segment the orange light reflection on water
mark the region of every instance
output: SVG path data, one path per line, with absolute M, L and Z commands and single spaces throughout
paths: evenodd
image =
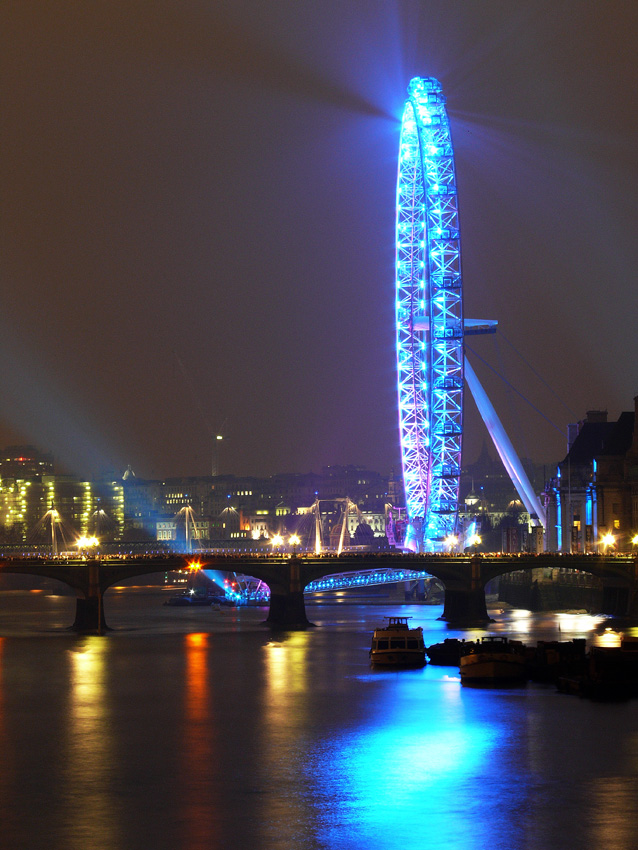
M 209 676 L 209 644 L 211 635 L 207 633 L 193 633 L 185 635 L 186 663 L 186 676 L 184 686 L 184 731 L 179 784 L 182 796 L 183 824 L 183 842 L 181 846 L 186 850 L 196 850 L 212 843 L 217 830 L 215 806 L 211 802 L 211 792 L 215 784 L 214 733 L 214 721 L 211 710 L 211 698 Z

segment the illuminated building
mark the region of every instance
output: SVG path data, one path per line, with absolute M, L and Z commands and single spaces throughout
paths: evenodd
M 386 520 L 385 513 L 374 513 L 361 513 L 349 513 L 348 516 L 347 526 L 350 537 L 354 541 L 358 534 L 365 537 L 365 533 L 368 529 L 371 537 L 386 537 Z
M 45 499 L 44 508 L 55 506 L 62 519 L 73 531 L 82 536 L 95 536 L 102 540 L 117 541 L 122 539 L 124 523 L 124 497 L 121 482 L 111 480 L 93 481 L 85 481 L 69 475 L 51 475 L 42 477 Z
M 184 541 L 186 537 L 184 522 L 180 522 L 174 518 L 156 521 L 156 539 L 159 541 Z M 208 541 L 210 534 L 209 521 L 195 520 L 190 521 L 189 535 L 192 540 L 197 540 Z
M 0 452 L 0 479 L 30 480 L 37 476 L 53 473 L 53 455 L 43 453 L 32 445 L 8 446 Z
M 586 419 L 570 429 L 570 445 L 566 457 L 558 466 L 556 475 L 549 483 L 545 495 L 548 512 L 548 537 L 547 548 L 551 551 L 574 552 L 601 552 L 605 550 L 627 552 L 632 550 L 632 539 L 638 528 L 638 395 L 634 400 L 635 408 L 634 412 L 623 412 L 616 422 L 607 422 L 607 411 L 588 411 Z
M 376 472 L 354 465 L 324 467 L 321 473 L 284 473 L 264 478 L 230 475 L 193 477 L 146 481 L 129 473 L 123 482 L 125 498 L 125 538 L 130 541 L 148 539 L 173 539 L 167 523 L 186 505 L 191 506 L 199 520 L 208 523 L 210 541 L 257 539 L 275 534 L 287 517 L 294 516 L 313 505 L 316 499 L 341 499 L 346 495 L 367 514 L 382 514 L 387 500 L 388 479 Z
M 0 538 L 6 543 L 17 544 L 28 540 L 36 545 L 47 542 L 47 532 L 41 525 L 45 514 L 54 506 L 61 518 L 61 528 L 65 530 L 70 545 L 77 536 L 96 536 L 103 540 L 121 541 L 124 525 L 124 497 L 121 483 L 110 479 L 98 481 L 84 481 L 73 476 L 50 474 L 41 475 L 25 470 L 23 478 L 3 476 L 0 482 Z

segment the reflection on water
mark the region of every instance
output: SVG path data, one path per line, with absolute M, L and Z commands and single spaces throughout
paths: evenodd
M 265 792 L 259 796 L 258 816 L 262 841 L 266 847 L 292 847 L 303 846 L 313 833 L 312 819 L 308 817 L 308 803 L 312 793 L 300 768 L 300 756 L 313 748 L 312 737 L 307 731 L 313 722 L 313 704 L 310 677 L 312 632 L 303 630 L 288 633 L 267 641 L 263 648 L 265 680 L 261 710 L 259 749 L 259 764 L 263 772 L 261 782 Z
M 610 629 L 606 629 L 603 633 L 598 635 L 593 643 L 598 646 L 607 647 L 619 647 L 621 644 L 621 635 L 618 633 Z
M 11 833 L 16 827 L 14 817 L 10 814 L 11 810 L 10 798 L 11 788 L 11 783 L 10 779 L 14 768 L 13 750 L 7 728 L 7 711 L 5 703 L 5 686 L 3 674 L 3 654 L 5 646 L 6 638 L 0 636 L 0 754 L 1 758 L 0 771 L 0 800 L 7 800 L 7 813 L 11 821 L 8 825 L 2 818 L 0 829 L 7 828 Z
M 636 850 L 636 829 L 634 823 L 628 820 L 627 813 L 635 805 L 638 798 L 638 780 L 634 775 L 593 780 L 590 784 L 588 790 L 591 795 L 591 830 L 594 846 L 602 848 L 614 848 L 614 850 Z
M 70 663 L 67 723 L 64 758 L 59 780 L 62 786 L 64 796 L 74 800 L 74 811 L 65 813 L 67 822 L 64 826 L 69 848 L 83 850 L 97 832 L 108 846 L 118 846 L 120 842 L 117 832 L 117 816 L 118 800 L 116 786 L 118 767 L 114 752 L 113 727 L 107 678 L 108 658 L 113 644 L 98 637 L 86 637 L 67 652 Z
M 193 850 L 205 846 L 206 841 L 215 840 L 215 827 L 217 814 L 208 797 L 211 786 L 215 784 L 216 760 L 213 743 L 215 728 L 215 718 L 211 703 L 211 686 L 209 678 L 209 643 L 211 636 L 206 633 L 192 633 L 184 637 L 186 672 L 184 687 L 184 712 L 183 735 L 178 783 L 176 794 L 181 803 L 182 843 L 184 850 Z
M 486 632 L 453 630 L 437 619 L 442 609 L 429 606 L 317 606 L 311 613 L 317 629 L 275 634 L 262 624 L 266 612 L 248 609 L 231 613 L 162 607 L 162 596 L 119 593 L 112 599 L 108 620 L 115 630 L 105 637 L 80 638 L 54 629 L 60 613 L 55 604 L 14 603 L 9 618 L 11 636 L 0 638 L 0 846 L 16 850 L 236 850 L 373 850 L 377 848 L 475 850 L 572 850 L 593 847 L 627 850 L 638 845 L 634 808 L 638 786 L 638 700 L 604 705 L 559 694 L 553 687 L 540 684 L 490 690 L 461 688 L 457 668 L 427 666 L 419 670 L 373 670 L 368 655 L 371 633 L 387 614 L 410 614 L 424 628 L 427 645 L 449 636 L 476 637 Z M 590 643 L 620 640 L 614 623 L 581 615 L 502 612 L 488 631 L 533 641 L 586 636 Z M 0 599 L 0 627 L 10 606 Z
M 414 688 L 403 688 L 387 702 L 379 705 L 368 726 L 339 737 L 328 743 L 320 761 L 309 766 L 318 778 L 319 804 L 329 815 L 324 821 L 324 839 L 326 846 L 338 846 L 340 838 L 345 833 L 355 847 L 400 846 L 408 850 L 429 847 L 485 848 L 487 836 L 479 818 L 465 818 L 468 801 L 468 786 L 487 769 L 486 762 L 493 754 L 496 731 L 488 720 L 465 716 L 462 720 L 455 712 L 432 715 L 422 699 L 413 700 Z M 450 820 L 451 813 L 460 818 L 452 831 Z M 414 818 L 414 812 L 423 812 L 423 818 Z
M 273 710 L 287 712 L 298 694 L 303 693 L 307 690 L 308 662 L 308 652 L 311 642 L 311 635 L 309 631 L 297 631 L 289 633 L 284 640 L 270 640 L 264 648 L 269 703 Z

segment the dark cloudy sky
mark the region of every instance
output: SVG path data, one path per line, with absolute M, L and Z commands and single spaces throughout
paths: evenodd
M 512 390 L 474 356 L 473 360 L 520 454 L 553 463 L 565 453 L 560 429 L 590 408 L 606 408 L 614 419 L 637 395 L 638 4 L 633 0 L 442 0 L 435 2 L 256 0 L 143 0 L 74 2 L 7 0 L 0 11 L 2 270 L 0 313 L 0 444 L 31 441 L 76 472 L 132 466 L 139 476 L 207 474 L 211 463 L 211 434 L 223 428 L 222 470 L 242 474 L 316 470 L 327 464 L 360 463 L 385 473 L 399 462 L 394 355 L 394 207 L 399 120 L 407 83 L 413 75 L 438 77 L 446 92 L 456 152 L 461 216 L 466 316 L 499 319 L 502 335 L 470 341 L 473 350 L 509 380 Z M 485 434 L 468 397 L 464 459 L 474 460 Z

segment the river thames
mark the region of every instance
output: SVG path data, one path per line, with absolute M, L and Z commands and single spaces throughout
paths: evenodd
M 457 668 L 430 666 L 417 670 L 381 671 L 370 668 L 368 653 L 372 631 L 389 614 L 407 615 L 424 628 L 426 646 L 449 636 L 477 637 L 487 631 L 451 629 L 438 619 L 443 606 L 380 604 L 307 605 L 314 629 L 275 633 L 263 624 L 267 610 L 164 607 L 165 591 L 131 589 L 107 594 L 104 610 L 112 630 L 104 637 L 81 637 L 64 630 L 73 620 L 74 598 L 26 592 L 0 593 L 0 847 L 7 850 L 222 850 L 377 850 L 465 850 L 634 849 L 638 844 L 638 701 L 598 703 L 558 693 L 553 686 L 532 683 L 514 688 L 482 689 L 461 687 Z M 497 610 L 489 631 L 528 641 L 586 637 L 590 645 L 618 642 L 613 622 L 583 614 L 533 614 L 515 610 Z

